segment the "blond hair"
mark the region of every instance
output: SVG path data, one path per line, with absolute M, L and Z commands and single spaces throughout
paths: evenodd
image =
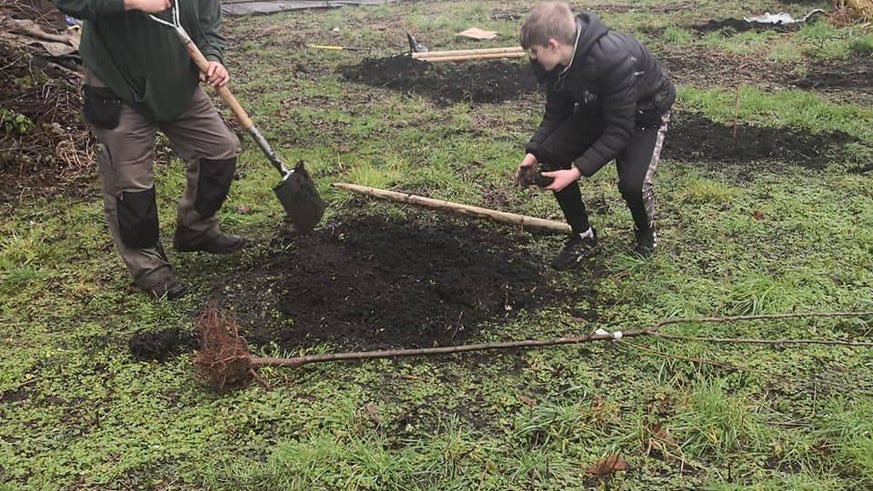
M 564 2 L 543 2 L 533 8 L 522 25 L 520 32 L 520 43 L 523 48 L 527 49 L 534 45 L 546 46 L 551 38 L 565 44 L 574 44 L 576 35 L 576 23 L 575 18 L 568 4 Z

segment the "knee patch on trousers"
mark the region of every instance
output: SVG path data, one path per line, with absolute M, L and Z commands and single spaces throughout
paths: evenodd
M 120 238 L 126 246 L 136 249 L 143 249 L 155 247 L 159 238 L 159 226 L 154 187 L 141 191 L 123 191 L 117 200 L 117 216 Z
M 236 158 L 218 160 L 206 159 L 200 159 L 198 173 L 198 181 L 197 194 L 194 205 L 195 210 L 203 217 L 211 217 L 220 209 L 227 195 L 235 173 L 236 165 Z

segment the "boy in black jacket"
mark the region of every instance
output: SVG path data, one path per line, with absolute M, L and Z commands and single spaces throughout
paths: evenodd
M 526 147 L 526 155 L 519 166 L 515 181 L 522 184 L 538 165 L 545 169 L 543 176 L 554 179 L 546 188 L 554 192 L 572 232 L 562 251 L 552 262 L 554 269 L 569 269 L 596 250 L 598 236 L 590 225 L 577 180 L 581 177 L 589 177 L 614 158 L 617 163 L 620 191 L 631 212 L 635 227 L 635 253 L 647 258 L 654 253 L 657 240 L 654 221 L 654 201 L 652 182 L 669 119 L 669 110 L 676 97 L 675 89 L 666 72 L 648 50 L 631 36 L 609 30 L 594 13 L 582 13 L 575 18 L 567 3 L 546 1 L 533 9 L 521 28 L 520 43 L 529 53 L 531 62 L 538 79 L 546 87 L 546 108 L 543 120 Z

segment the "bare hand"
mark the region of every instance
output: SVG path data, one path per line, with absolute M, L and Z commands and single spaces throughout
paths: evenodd
M 542 175 L 546 177 L 551 177 L 555 180 L 548 186 L 544 188 L 547 190 L 551 190 L 555 192 L 559 192 L 567 186 L 581 177 L 581 172 L 575 166 L 571 166 L 571 168 L 566 170 L 561 170 L 550 172 L 543 172 Z
M 519 165 L 515 176 L 514 183 L 519 186 L 526 186 L 530 182 L 531 182 L 536 171 L 536 166 L 538 163 L 537 158 L 532 154 L 528 153 Z
M 229 73 L 225 67 L 221 63 L 214 61 L 209 61 L 207 71 L 200 73 L 200 80 L 208 85 L 217 88 L 226 85 L 229 81 L 230 78 Z
M 168 9 L 171 5 L 170 0 L 124 0 L 125 10 L 139 10 L 148 13 L 158 13 Z

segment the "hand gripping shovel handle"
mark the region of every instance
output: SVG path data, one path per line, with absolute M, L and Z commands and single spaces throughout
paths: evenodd
M 279 158 L 248 115 L 226 85 L 215 88 L 217 92 L 223 101 L 231 110 L 238 121 L 252 136 L 262 151 L 274 167 L 281 173 L 283 180 L 287 177 L 290 171 Z M 202 73 L 208 72 L 208 61 L 196 45 L 182 28 L 176 28 L 177 33 L 183 42 L 189 54 Z

